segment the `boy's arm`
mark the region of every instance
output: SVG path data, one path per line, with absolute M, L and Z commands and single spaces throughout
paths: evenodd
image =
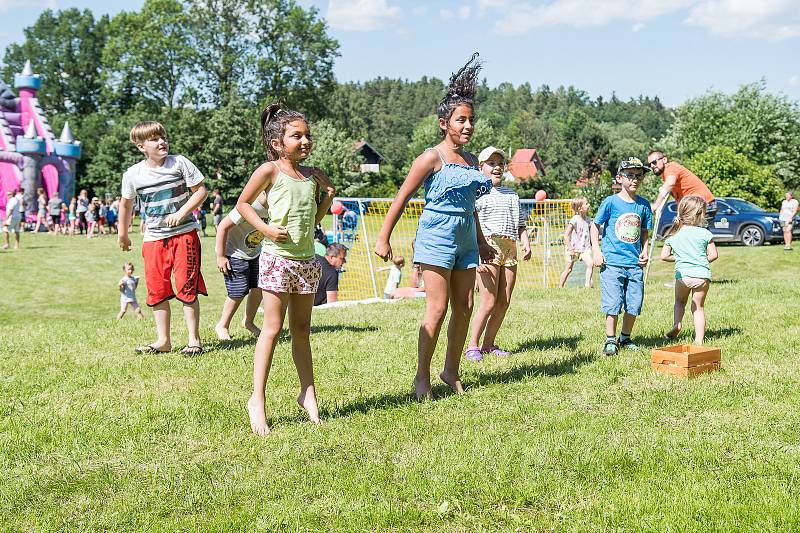
M 215 240 L 215 248 L 216 260 L 219 271 L 226 275 L 230 273 L 230 263 L 225 254 L 225 245 L 229 229 L 233 224 L 230 215 L 225 216 L 220 224 L 217 228 L 217 232 Z
M 639 265 L 643 267 L 646 266 L 649 260 L 649 230 L 642 228 L 641 233 L 642 248 L 639 257 Z
M 487 262 L 491 261 L 494 257 L 496 253 L 494 249 L 487 241 L 483 233 L 478 216 L 477 212 L 476 210 L 473 214 L 476 227 L 476 233 L 478 246 L 479 256 L 482 261 Z
M 592 246 L 593 260 L 594 266 L 601 267 L 604 263 L 604 257 L 600 248 L 599 239 L 599 228 L 596 223 L 592 223 L 590 227 L 590 237 Z
M 131 246 L 131 242 L 128 236 L 128 231 L 133 204 L 133 199 L 123 198 L 120 199 L 119 210 L 119 218 L 120 224 L 118 224 L 118 244 L 123 251 L 129 251 Z
M 180 225 L 184 219 L 188 217 L 191 213 L 203 203 L 207 197 L 207 191 L 205 186 L 202 182 L 194 186 L 190 187 L 192 194 L 185 204 L 175 213 L 169 215 L 165 218 L 165 222 L 168 226 L 173 227 Z
M 563 237 L 566 248 L 568 252 L 571 252 L 571 244 L 570 237 L 574 229 L 572 223 L 568 223 Z

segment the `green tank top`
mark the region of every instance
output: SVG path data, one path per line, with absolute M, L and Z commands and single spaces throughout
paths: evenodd
M 316 184 L 315 180 L 308 178 L 301 180 L 290 176 L 282 172 L 277 164 L 273 161 L 278 171 L 278 175 L 267 196 L 268 206 L 269 224 L 283 226 L 287 229 L 288 235 L 286 242 L 277 243 L 267 238 L 263 241 L 262 250 L 268 253 L 295 260 L 306 260 L 314 258 L 314 243 L 313 239 L 317 206 L 315 197 L 316 189 Z

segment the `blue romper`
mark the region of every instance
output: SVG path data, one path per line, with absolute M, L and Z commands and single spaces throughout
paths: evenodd
M 492 182 L 475 167 L 446 162 L 440 151 L 435 148 L 442 162 L 441 169 L 427 177 L 424 183 L 425 189 L 425 208 L 419 220 L 415 245 L 414 262 L 451 269 L 464 270 L 477 267 L 479 263 L 476 230 L 474 216 L 476 199 L 490 192 L 492 188 Z

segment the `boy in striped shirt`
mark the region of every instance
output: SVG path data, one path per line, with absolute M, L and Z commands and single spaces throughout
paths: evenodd
M 158 337 L 155 342 L 135 349 L 138 354 L 171 352 L 170 325 L 170 299 L 176 298 L 182 302 L 188 331 L 188 344 L 181 352 L 185 355 L 200 355 L 203 351 L 199 335 L 199 309 L 198 294 L 208 295 L 200 269 L 201 263 L 200 242 L 198 234 L 199 225 L 191 213 L 202 204 L 207 196 L 203 175 L 188 159 L 179 155 L 173 156 L 168 153 L 169 145 L 164 127 L 159 122 L 147 121 L 136 124 L 130 132 L 130 139 L 144 156 L 144 160 L 132 166 L 123 174 L 120 206 L 118 243 L 123 251 L 130 251 L 131 243 L 128 232 L 131 209 L 137 196 L 147 217 L 147 226 L 143 238 L 142 252 L 147 290 L 147 304 L 153 308 Z M 177 295 L 170 283 L 174 276 Z

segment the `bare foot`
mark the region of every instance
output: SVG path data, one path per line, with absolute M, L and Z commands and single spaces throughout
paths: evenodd
M 223 328 L 220 324 L 217 324 L 214 329 L 216 333 L 219 340 L 231 340 L 231 337 L 228 329 L 227 328 Z
M 270 432 L 266 419 L 264 402 L 251 396 L 247 403 L 247 409 L 250 421 L 251 428 L 254 434 L 263 437 L 269 434 Z
M 450 386 L 454 393 L 459 394 L 464 394 L 464 392 L 460 379 L 459 375 L 449 375 L 442 371 L 439 375 L 440 379 L 448 385 Z
M 427 400 L 434 400 L 434 398 L 429 378 L 423 378 L 415 377 L 414 381 L 415 393 L 416 397 L 418 401 Z
M 319 417 L 318 408 L 315 393 L 313 386 L 304 391 L 301 391 L 297 399 L 298 405 L 307 412 L 310 419 L 314 424 L 321 424 L 321 421 Z
M 261 331 L 254 323 L 247 323 L 243 320 L 241 324 L 243 328 L 247 330 L 257 337 L 260 335 Z
M 666 337 L 670 339 L 672 339 L 676 338 L 681 330 L 681 324 L 673 326 L 673 327 L 670 331 L 666 333 Z

